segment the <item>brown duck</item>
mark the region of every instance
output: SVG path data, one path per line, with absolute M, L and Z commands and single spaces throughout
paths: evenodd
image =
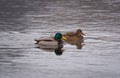
M 81 29 L 77 29 L 76 32 L 68 32 L 64 34 L 61 35 L 63 35 L 62 39 L 63 41 L 73 45 L 74 45 L 78 46 L 76 47 L 80 49 L 82 47 L 82 43 L 84 39 L 83 40 L 83 35 L 85 35 L 82 31 Z

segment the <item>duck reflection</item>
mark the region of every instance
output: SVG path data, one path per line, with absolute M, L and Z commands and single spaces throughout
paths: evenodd
M 64 50 L 62 49 L 63 47 L 63 45 L 60 45 L 54 50 L 56 55 L 62 55 Z
M 68 32 L 61 35 L 63 35 L 62 38 L 63 41 L 72 45 L 76 45 L 77 47 L 77 49 L 82 49 L 82 48 L 84 44 L 83 45 L 84 39 L 83 35 L 85 35 L 82 31 L 81 29 L 77 29 L 76 32 Z
M 63 45 L 58 45 L 58 47 L 54 48 L 45 48 L 37 47 L 35 48 L 41 49 L 45 51 L 51 52 L 55 52 L 55 54 L 59 56 L 60 55 L 62 55 L 64 50 L 63 49 Z
M 83 45 L 84 45 L 83 42 L 78 41 L 76 44 L 73 45 L 76 45 L 77 49 L 82 49 Z

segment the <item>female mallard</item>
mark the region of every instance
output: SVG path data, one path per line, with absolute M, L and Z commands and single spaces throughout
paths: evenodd
M 35 39 L 36 43 L 38 48 L 57 48 L 58 46 L 63 44 L 62 39 L 61 41 L 62 35 L 61 33 L 56 33 L 54 37 L 50 37 L 46 38 Z
M 63 35 L 62 40 L 70 44 L 75 45 L 79 48 L 83 45 L 81 44 L 83 41 L 83 36 L 84 34 L 81 29 L 77 29 L 76 32 L 68 32 L 64 34 Z

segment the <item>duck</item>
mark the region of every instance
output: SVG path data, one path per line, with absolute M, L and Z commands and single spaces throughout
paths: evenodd
M 77 48 L 81 49 L 83 45 L 82 44 L 84 40 L 83 35 L 85 35 L 81 29 L 77 29 L 76 32 L 71 32 L 63 33 L 62 36 L 63 36 L 62 39 L 63 41 L 72 45 L 76 45 L 77 47 Z
M 58 33 L 55 34 L 54 37 L 45 37 L 37 39 L 35 39 L 33 40 L 37 43 L 35 43 L 37 48 L 46 48 L 49 49 L 47 48 L 51 49 L 49 48 L 55 49 L 59 47 L 59 46 L 63 46 L 62 35 L 62 34 L 58 32 Z

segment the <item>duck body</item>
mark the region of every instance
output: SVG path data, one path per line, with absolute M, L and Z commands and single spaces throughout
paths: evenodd
M 64 34 L 63 33 L 63 37 L 62 40 L 66 42 L 71 44 L 75 44 L 79 42 L 83 42 L 84 39 L 83 38 L 84 33 L 83 33 L 81 29 L 77 29 L 76 32 L 68 32 Z
M 83 42 L 83 37 L 71 36 L 65 35 L 62 37 L 66 38 L 62 40 L 70 44 L 74 45 L 78 43 L 79 42 L 83 43 L 81 42 Z
M 56 48 L 58 46 L 58 42 L 55 40 L 53 39 L 55 38 L 50 37 L 48 38 L 35 39 L 36 42 L 37 40 L 36 47 L 39 48 Z
M 84 40 L 83 34 L 84 36 L 84 34 L 81 29 L 77 29 L 76 32 L 70 32 L 64 33 L 62 39 L 63 41 L 72 45 L 76 45 L 78 49 L 79 47 L 79 50 L 82 46 L 82 43 Z
M 62 37 L 61 38 L 62 35 L 59 36 L 59 34 L 57 35 L 54 36 L 56 37 L 47 37 L 36 39 L 35 38 L 36 43 L 36 47 L 39 48 L 56 48 L 60 45 L 62 45 L 62 43 L 63 43 L 61 39 Z

